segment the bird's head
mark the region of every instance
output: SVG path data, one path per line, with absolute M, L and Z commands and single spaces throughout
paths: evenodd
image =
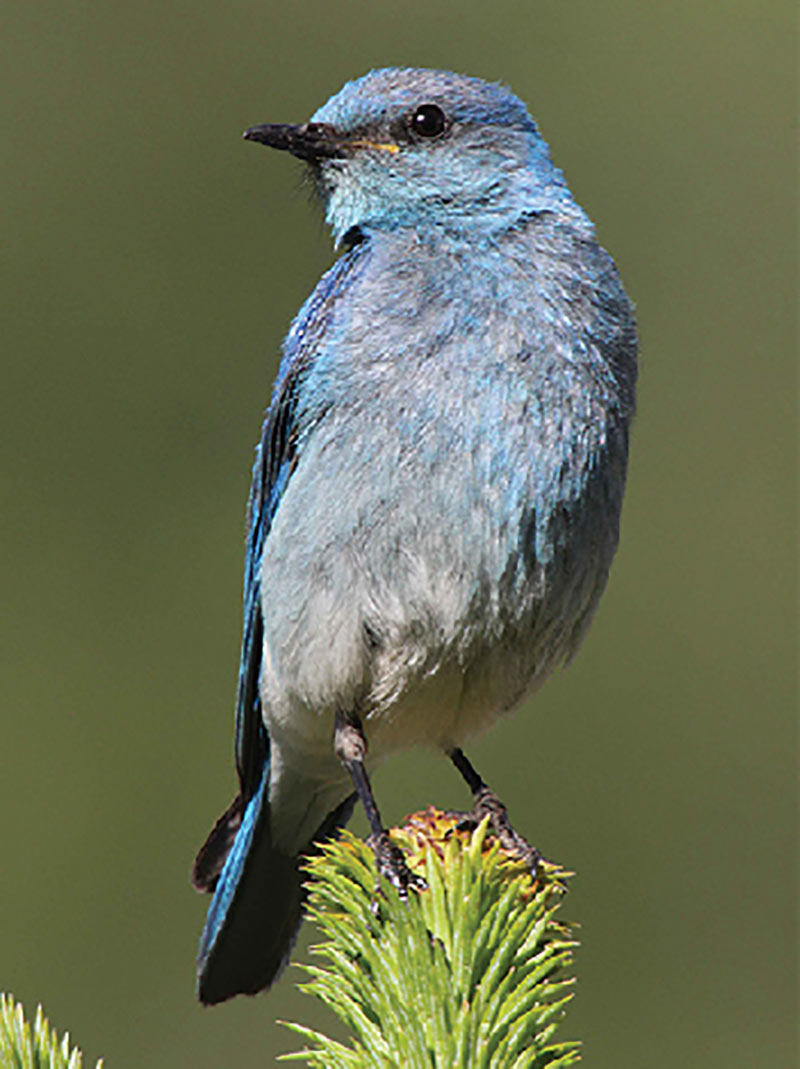
M 515 225 L 522 217 L 549 210 L 584 219 L 524 104 L 505 87 L 449 72 L 406 68 L 375 70 L 346 85 L 302 125 L 262 124 L 246 130 L 244 137 L 291 153 L 310 164 L 337 242 L 354 230 L 439 227 L 452 231 L 482 230 L 488 234 Z

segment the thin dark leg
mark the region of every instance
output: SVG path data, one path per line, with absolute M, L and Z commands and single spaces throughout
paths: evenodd
M 407 898 L 409 888 L 420 889 L 425 886 L 423 881 L 409 870 L 402 851 L 391 842 L 383 825 L 364 762 L 366 751 L 366 742 L 360 722 L 356 719 L 350 719 L 337 715 L 334 738 L 334 745 L 337 755 L 352 778 L 356 792 L 363 806 L 370 828 L 371 833 L 367 841 L 374 853 L 379 874 L 384 875 L 394 885 L 402 899 Z
M 463 827 L 475 827 L 488 815 L 490 826 L 503 848 L 516 854 L 528 864 L 535 879 L 542 854 L 514 830 L 508 817 L 506 808 L 494 792 L 482 778 L 460 748 L 453 748 L 448 755 L 468 785 L 473 795 L 475 802 L 472 812 L 465 815 L 465 819 L 461 822 Z
M 477 796 L 481 790 L 489 788 L 482 778 L 477 772 L 474 767 L 460 748 L 454 748 L 447 753 L 466 782 L 474 796 Z

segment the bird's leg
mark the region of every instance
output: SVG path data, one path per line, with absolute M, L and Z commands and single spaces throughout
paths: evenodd
M 475 828 L 485 817 L 489 816 L 489 826 L 504 849 L 512 852 L 524 860 L 535 879 L 542 854 L 514 830 L 508 817 L 506 807 L 479 774 L 460 748 L 454 748 L 448 751 L 448 755 L 468 785 L 474 797 L 474 806 L 472 812 L 464 815 L 460 825 L 465 828 Z
M 424 888 L 425 883 L 408 868 L 402 851 L 390 841 L 387 831 L 383 826 L 364 762 L 367 746 L 359 718 L 353 716 L 347 717 L 337 713 L 334 736 L 335 752 L 353 780 L 356 792 L 363 806 L 371 831 L 367 841 L 375 855 L 378 872 L 389 880 L 397 890 L 402 900 L 407 898 L 409 888 L 417 890 Z

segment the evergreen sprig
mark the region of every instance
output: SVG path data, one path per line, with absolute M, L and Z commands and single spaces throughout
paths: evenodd
M 326 964 L 302 966 L 311 978 L 300 987 L 334 1009 L 353 1035 L 348 1046 L 306 1026 L 283 1022 L 313 1046 L 283 1057 L 327 1069 L 561 1069 L 579 1060 L 578 1043 L 551 1041 L 571 996 L 572 979 L 563 976 L 576 944 L 567 925 L 555 919 L 568 873 L 545 861 L 535 882 L 519 859 L 503 851 L 483 824 L 470 833 L 459 828 L 457 818 L 430 808 L 390 834 L 405 852 L 409 866 L 424 878 L 428 888 L 403 900 L 385 878 L 376 897 L 374 856 L 365 843 L 348 833 L 325 845 L 308 863 L 308 911 L 327 940 L 311 950 Z
M 56 1031 L 45 1017 L 40 1004 L 37 1009 L 33 1026 L 26 1020 L 22 1005 L 16 1002 L 12 995 L 0 994 L 0 1069 L 83 1069 L 82 1053 L 76 1048 L 70 1049 L 69 1034 L 65 1033 L 60 1042 Z M 96 1069 L 102 1069 L 102 1059 L 96 1063 Z

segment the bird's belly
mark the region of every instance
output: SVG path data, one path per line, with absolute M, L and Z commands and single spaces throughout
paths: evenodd
M 457 745 L 515 707 L 575 650 L 602 590 L 616 542 L 617 502 L 606 493 L 603 466 L 598 460 L 591 481 L 570 489 L 569 507 L 540 493 L 532 477 L 493 482 L 489 460 L 477 473 L 452 451 L 430 468 L 400 479 L 386 463 L 390 445 L 377 451 L 362 478 L 344 477 L 353 456 L 333 437 L 325 453 L 327 479 L 320 478 L 321 461 L 294 473 L 274 520 L 262 564 L 264 643 L 261 683 L 263 705 L 270 735 L 305 761 L 324 765 L 332 759 L 335 714 L 359 716 L 375 756 L 414 744 Z
M 534 688 L 538 676 L 532 650 L 523 648 L 515 642 L 486 647 L 465 664 L 455 658 L 445 660 L 429 675 L 411 680 L 395 700 L 388 704 L 376 703 L 363 721 L 371 751 L 377 760 L 399 749 L 414 745 L 433 746 L 445 749 L 460 745 L 486 730 L 499 718 L 514 709 Z
M 413 614 L 414 597 L 391 599 L 408 613 L 387 617 L 373 601 L 359 601 L 356 581 L 348 584 L 349 597 L 332 604 L 330 594 L 311 596 L 306 608 L 315 624 L 298 631 L 287 648 L 272 647 L 267 624 L 262 686 L 263 704 L 271 737 L 284 752 L 293 752 L 307 767 L 318 766 L 320 778 L 333 772 L 333 726 L 336 712 L 361 718 L 372 758 L 378 760 L 398 749 L 419 745 L 450 748 L 489 728 L 494 721 L 514 709 L 568 654 L 568 628 L 551 623 L 560 613 L 544 613 L 532 589 L 519 594 L 516 614 L 506 600 L 501 609 L 512 619 L 502 625 L 492 590 L 476 595 L 471 584 L 459 594 L 450 590 L 449 611 L 437 616 L 449 603 L 444 596 L 432 600 L 421 615 Z M 364 621 L 368 617 L 372 643 L 365 641 Z M 537 627 L 536 615 L 551 621 L 549 626 Z

